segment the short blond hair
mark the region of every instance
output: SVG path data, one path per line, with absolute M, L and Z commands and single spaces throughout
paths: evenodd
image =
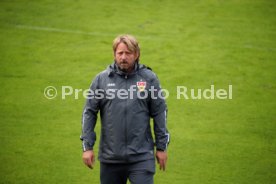
M 115 54 L 117 47 L 120 43 L 124 43 L 130 51 L 135 53 L 138 54 L 138 59 L 137 57 L 136 61 L 139 61 L 140 53 L 140 48 L 138 42 L 134 36 L 126 34 L 127 35 L 120 35 L 116 37 L 113 41 L 113 50 L 114 54 Z

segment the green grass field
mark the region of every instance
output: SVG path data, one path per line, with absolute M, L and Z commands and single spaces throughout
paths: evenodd
M 81 159 L 81 143 L 79 139 L 81 128 L 81 115 L 85 99 L 80 94 L 79 99 L 69 96 L 62 100 L 60 92 L 62 86 L 71 86 L 77 89 L 87 89 L 95 75 L 106 68 L 113 61 L 112 48 L 112 40 L 119 34 L 128 33 L 136 36 L 141 45 L 141 62 L 150 66 L 159 77 L 163 87 L 169 90 L 170 95 L 167 101 L 169 110 L 168 125 L 171 135 L 171 142 L 169 148 L 169 159 L 166 173 L 158 170 L 155 176 L 155 184 L 271 184 L 276 183 L 276 147 L 275 143 L 276 125 L 276 99 L 276 1 L 270 0 L 150 0 L 113 1 L 65 0 L 56 1 L 50 0 L 29 1 L 25 0 L 0 0 L 0 87 L 0 183 L 39 183 L 99 183 L 99 161 L 92 171 L 84 166 Z M 217 88 L 227 89 L 230 83 L 233 87 L 233 99 L 198 100 L 176 99 L 176 85 L 191 88 L 209 88 L 213 84 Z M 58 89 L 58 96 L 52 101 L 44 97 L 44 88 L 50 85 Z M 99 136 L 100 122 L 96 128 Z M 98 141 L 94 150 L 98 150 Z

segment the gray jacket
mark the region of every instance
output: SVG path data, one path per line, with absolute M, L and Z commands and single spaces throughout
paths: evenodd
M 92 150 L 96 139 L 96 135 L 94 129 L 96 124 L 98 111 L 100 110 L 101 124 L 101 134 L 99 152 L 99 161 L 107 163 L 124 163 L 140 161 L 154 158 L 154 144 L 158 150 L 166 150 L 169 142 L 169 134 L 166 127 L 167 113 L 167 107 L 164 99 L 162 98 L 160 85 L 156 75 L 148 68 L 140 64 L 136 64 L 134 72 L 130 74 L 126 74 L 117 68 L 116 64 L 112 64 L 105 70 L 97 75 L 90 87 L 90 91 L 84 109 L 82 117 L 82 133 L 81 138 L 83 147 L 83 151 Z M 150 118 L 153 118 L 154 131 L 155 137 L 155 144 L 151 133 Z

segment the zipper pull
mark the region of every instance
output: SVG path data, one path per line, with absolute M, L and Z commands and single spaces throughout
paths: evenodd
M 129 78 L 127 77 L 129 76 L 125 75 L 125 79 Z

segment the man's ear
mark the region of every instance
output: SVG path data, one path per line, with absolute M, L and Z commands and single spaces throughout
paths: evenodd
M 136 54 L 135 52 L 135 60 L 137 60 L 139 56 L 139 55 L 138 51 Z
M 114 61 L 116 56 L 115 54 L 117 53 L 113 52 Z

